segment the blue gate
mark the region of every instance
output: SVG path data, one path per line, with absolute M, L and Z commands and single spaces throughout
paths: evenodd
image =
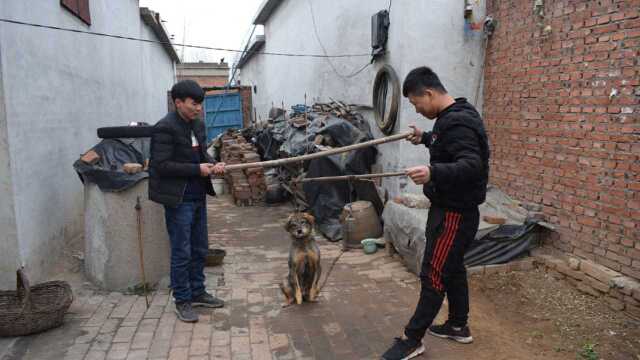
M 206 95 L 204 102 L 205 123 L 207 134 L 207 141 L 209 142 L 220 134 L 231 128 L 239 129 L 243 127 L 243 122 L 242 101 L 239 93 L 229 93 L 225 94 Z

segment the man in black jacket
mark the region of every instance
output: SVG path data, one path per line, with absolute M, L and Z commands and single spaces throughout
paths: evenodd
M 455 99 L 449 95 L 436 74 L 426 66 L 412 70 L 407 76 L 403 85 L 403 94 L 414 105 L 416 112 L 430 119 L 437 119 L 432 131 L 423 131 L 412 125 L 413 134 L 408 140 L 415 144 L 424 144 L 430 151 L 430 164 L 406 169 L 407 174 L 417 185 L 423 185 L 424 194 L 431 200 L 426 229 L 426 246 L 420 275 L 421 283 L 421 294 L 415 311 L 404 331 L 404 336 L 396 339 L 394 343 L 383 355 L 383 359 L 390 360 L 410 359 L 423 353 L 422 338 L 427 331 L 437 337 L 450 339 L 460 343 L 471 343 L 473 339 L 467 324 L 469 308 L 469 299 L 466 269 L 464 263 L 464 253 L 474 238 L 479 224 L 479 205 L 485 200 L 489 169 L 489 145 L 481 117 L 474 107 L 463 98 Z M 441 325 L 431 325 L 441 306 L 446 293 L 449 305 L 448 321 Z
M 208 249 L 206 202 L 206 194 L 215 195 L 210 179 L 211 174 L 220 175 L 224 173 L 224 163 L 213 164 L 205 150 L 206 138 L 204 123 L 199 119 L 205 92 L 195 81 L 186 80 L 179 82 L 172 87 L 171 94 L 176 110 L 169 113 L 155 125 L 151 143 L 149 198 L 154 201 L 164 205 L 166 224 L 171 244 L 171 286 L 175 300 L 176 312 L 179 319 L 186 322 L 197 322 L 198 316 L 191 306 L 222 307 L 225 303 L 206 292 L 205 287 L 204 265 Z

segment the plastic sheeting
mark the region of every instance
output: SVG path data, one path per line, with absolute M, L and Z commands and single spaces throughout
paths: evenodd
M 528 255 L 530 250 L 538 246 L 541 227 L 534 221 L 528 219 L 526 210 L 519 207 L 503 193 L 494 188 L 490 188 L 487 197 L 487 201 L 479 207 L 481 216 L 489 214 L 507 218 L 507 225 L 492 225 L 481 220 L 475 239 L 465 255 L 465 262 L 466 266 L 501 264 Z M 425 240 L 425 231 L 428 215 L 428 209 L 411 208 L 390 200 L 385 206 L 382 217 L 384 224 L 384 235 L 387 240 L 391 241 L 396 249 L 412 272 L 419 274 L 424 254 Z
M 78 159 L 73 165 L 82 182 L 88 181 L 97 185 L 102 191 L 111 192 L 116 192 L 125 190 L 133 186 L 138 182 L 148 177 L 148 172 L 144 171 L 134 174 L 128 174 L 123 171 L 123 165 L 126 163 L 135 163 L 144 164 L 145 160 L 149 158 L 150 150 L 150 138 L 137 138 L 135 139 L 107 139 L 103 140 L 92 148 L 100 157 L 99 161 L 94 165 L 88 164 Z
M 348 203 L 359 199 L 358 194 L 351 184 L 346 181 L 334 182 L 312 182 L 304 183 L 303 188 L 308 203 L 315 218 L 318 229 L 331 241 L 339 241 L 342 237 L 342 227 L 338 219 L 344 206 Z M 310 161 L 306 176 L 308 178 L 360 174 L 369 173 L 372 165 L 375 161 L 377 154 L 377 150 L 374 146 L 345 153 L 334 155 Z M 327 123 L 318 133 L 331 137 L 336 144 L 343 146 L 366 141 L 372 138 L 371 133 L 364 133 L 349 122 L 338 118 L 330 118 Z
M 369 126 L 360 113 L 349 112 L 349 121 L 326 112 L 320 113 L 314 112 L 311 107 L 296 104 L 292 109 L 291 119 L 287 120 L 283 111 L 272 109 L 272 119 L 267 127 L 257 131 L 254 142 L 263 161 L 303 155 L 318 151 L 322 147 L 315 145 L 316 136 L 320 135 L 329 140 L 332 146 L 341 147 L 374 139 Z M 339 241 L 342 237 L 342 227 L 339 221 L 340 214 L 347 203 L 361 199 L 372 201 L 380 214 L 383 209 L 374 184 L 370 182 L 353 184 L 344 182 L 315 182 L 305 183 L 302 188 L 306 202 L 315 218 L 317 227 L 330 241 Z M 310 161 L 304 164 L 304 169 L 279 168 L 285 172 L 289 172 L 288 176 L 281 173 L 277 181 L 281 182 L 306 172 L 305 177 L 316 177 L 350 175 L 369 173 L 377 155 L 377 148 L 371 147 Z M 267 186 L 267 202 L 272 203 L 284 200 L 289 198 L 279 185 L 272 181 Z M 276 178 L 274 173 L 267 180 L 272 180 Z

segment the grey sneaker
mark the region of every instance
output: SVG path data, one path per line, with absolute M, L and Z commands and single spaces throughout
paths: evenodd
M 190 323 L 198 321 L 198 314 L 194 311 L 190 302 L 181 302 L 175 304 L 175 311 L 179 320 Z
M 200 306 L 205 307 L 216 308 L 220 308 L 224 306 L 224 301 L 217 298 L 206 292 L 196 298 L 192 298 L 192 305 L 195 307 Z

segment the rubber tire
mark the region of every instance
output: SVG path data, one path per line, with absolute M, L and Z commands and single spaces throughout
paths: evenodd
M 373 103 L 375 119 L 380 130 L 386 135 L 391 135 L 395 127 L 397 120 L 401 93 L 400 88 L 400 82 L 398 77 L 392 67 L 388 65 L 384 65 L 377 73 L 374 81 L 373 92 Z M 391 90 L 391 102 L 388 114 L 381 114 L 380 101 L 385 101 L 386 99 L 381 98 L 382 85 L 385 80 L 388 86 L 387 90 Z
M 97 134 L 98 138 L 106 139 L 113 138 L 138 138 L 151 137 L 153 133 L 153 126 L 144 125 L 140 126 L 126 126 L 104 127 L 97 129 Z

